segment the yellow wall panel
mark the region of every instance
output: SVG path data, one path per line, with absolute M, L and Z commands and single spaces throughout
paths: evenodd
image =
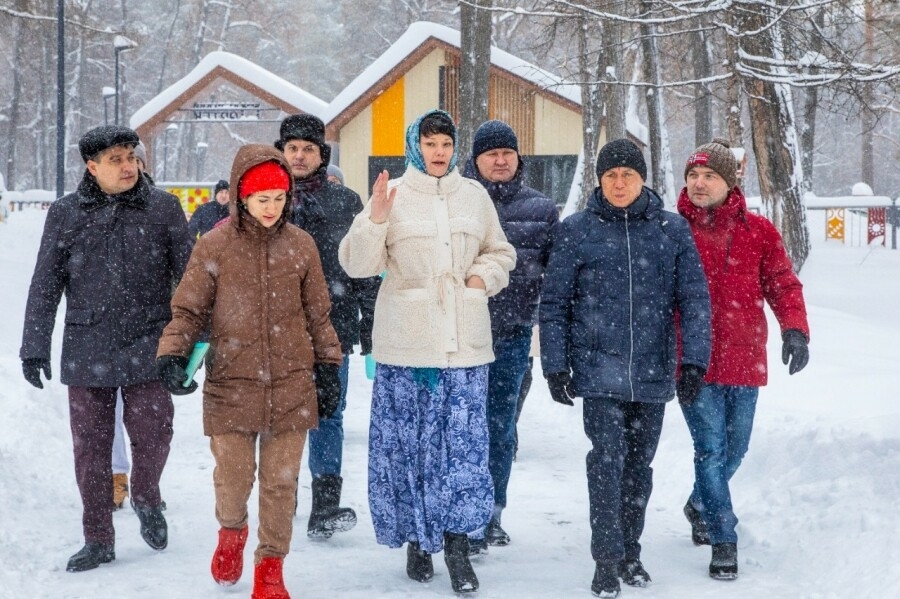
M 546 99 L 538 95 L 535 99 L 535 114 L 534 155 L 576 155 L 580 153 L 583 144 L 582 133 L 582 121 L 580 113 L 574 111 Z
M 372 102 L 371 120 L 372 126 L 372 156 L 396 156 L 404 154 L 405 78 L 401 77 Z

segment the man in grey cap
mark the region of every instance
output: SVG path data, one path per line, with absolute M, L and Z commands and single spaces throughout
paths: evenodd
M 155 551 L 167 547 L 167 525 L 161 509 L 159 482 L 168 456 L 173 430 L 173 403 L 157 372 L 155 356 L 159 335 L 171 318 L 170 301 L 172 292 L 182 275 L 193 245 L 178 198 L 150 185 L 139 173 L 134 150 L 140 139 L 133 130 L 118 126 L 100 126 L 85 133 L 78 145 L 87 168 L 76 191 L 57 200 L 49 209 L 27 301 L 21 355 L 24 379 L 43 390 L 42 376 L 51 379 L 51 338 L 61 297 L 67 296 L 60 379 L 67 386 L 77 482 L 82 499 L 84 547 L 70 558 L 66 569 L 71 572 L 88 570 L 115 559 L 110 478 L 117 390 L 121 390 L 124 403 L 124 421 L 131 441 L 133 461 L 131 491 L 142 537 Z

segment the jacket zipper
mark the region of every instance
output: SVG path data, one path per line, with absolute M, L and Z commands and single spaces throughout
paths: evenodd
M 633 308 L 634 304 L 633 291 L 633 271 L 630 241 L 630 232 L 628 214 L 627 209 L 625 212 L 625 223 L 626 241 L 628 265 L 629 305 L 629 349 L 628 372 L 628 378 L 631 400 L 634 401 L 633 361 L 634 343 L 634 323 Z

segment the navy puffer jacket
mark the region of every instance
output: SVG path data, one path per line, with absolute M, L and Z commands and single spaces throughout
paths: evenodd
M 463 173 L 465 177 L 478 181 L 488 192 L 496 208 L 502 229 L 508 240 L 516 250 L 517 260 L 515 268 L 510 274 L 510 285 L 489 300 L 492 333 L 494 337 L 502 337 L 516 327 L 536 325 L 543 277 L 549 258 L 553 235 L 559 223 L 558 210 L 554 202 L 536 190 L 523 184 L 525 161 L 519 156 L 519 166 L 513 179 L 505 183 L 492 183 L 481 177 L 472 158 L 467 163 Z
M 564 220 L 557 234 L 544 281 L 540 313 L 542 367 L 545 374 L 571 371 L 577 396 L 613 398 L 626 401 L 665 402 L 675 397 L 676 350 L 675 313 L 680 313 L 684 349 L 683 362 L 707 368 L 711 345 L 710 304 L 707 282 L 688 224 L 682 216 L 662 210 L 662 200 L 646 186 L 637 200 L 625 209 L 613 207 L 596 188 L 585 210 Z

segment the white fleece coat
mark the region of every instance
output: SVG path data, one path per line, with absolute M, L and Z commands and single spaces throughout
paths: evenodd
M 490 197 L 479 183 L 462 177 L 456 168 L 442 178 L 431 177 L 410 166 L 401 178 L 389 182 L 389 189 L 397 188 L 397 194 L 387 222 L 377 225 L 370 220 L 370 204 L 357 216 L 339 248 L 339 262 L 351 277 L 367 277 L 386 273 L 376 300 L 373 335 L 373 357 L 378 362 L 395 366 L 455 368 L 483 365 L 493 361 L 491 330 L 487 298 L 501 291 L 509 283 L 509 272 L 516 264 L 515 249 L 507 241 Z M 484 280 L 486 290 L 466 288 L 465 281 L 475 274 Z

